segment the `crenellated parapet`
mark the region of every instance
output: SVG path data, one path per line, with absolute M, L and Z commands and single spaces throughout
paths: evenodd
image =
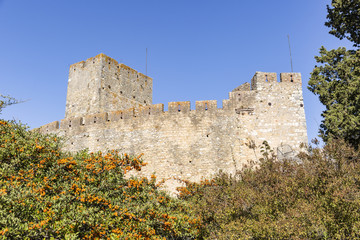
M 48 124 L 41 127 L 40 131 L 44 133 L 60 131 L 67 131 L 73 129 L 77 129 L 86 132 L 89 127 L 95 126 L 95 127 L 103 125 L 110 126 L 114 123 L 125 120 L 129 121 L 134 120 L 138 121 L 144 118 L 151 117 L 155 117 L 159 116 L 159 123 L 165 118 L 170 115 L 182 114 L 183 115 L 201 116 L 205 113 L 211 114 L 226 115 L 227 113 L 236 114 L 240 117 L 246 115 L 254 115 L 260 106 L 258 100 L 262 96 L 268 96 L 273 91 L 276 97 L 276 91 L 281 91 L 278 89 L 286 89 L 289 85 L 285 84 L 301 84 L 301 77 L 300 73 L 280 73 L 280 82 L 277 82 L 277 73 L 256 72 L 250 83 L 244 83 L 229 93 L 229 99 L 223 100 L 222 104 L 222 108 L 218 108 L 216 100 L 195 101 L 195 110 L 192 110 L 190 101 L 168 102 L 168 111 L 164 111 L 164 104 L 141 105 L 125 109 L 84 115 L 80 116 L 67 117 L 59 122 L 57 121 Z M 104 55 L 101 55 L 94 58 L 103 57 L 109 65 L 119 65 L 116 61 Z M 78 68 L 88 64 L 89 60 L 72 65 L 71 68 Z M 137 72 L 125 66 L 124 69 L 132 74 L 137 74 Z M 264 108 L 269 106 L 270 102 L 263 102 Z
M 301 78 L 301 74 L 299 73 L 280 73 L 280 80 L 278 83 L 277 73 L 271 72 L 256 72 L 251 81 L 251 90 L 260 90 L 265 87 L 265 88 L 271 84 L 280 83 L 285 83 L 300 84 L 302 83 Z
M 149 164 L 140 172 L 148 177 L 155 172 L 159 179 L 173 177 L 195 181 L 199 181 L 203 177 L 209 177 L 221 169 L 227 172 L 234 173 L 249 160 L 256 160 L 260 153 L 259 147 L 265 139 L 274 148 L 280 149 L 280 154 L 285 149 L 296 149 L 301 142 L 307 142 L 306 125 L 300 73 L 280 73 L 280 77 L 274 72 L 256 72 L 250 83 L 245 83 L 233 89 L 229 94 L 229 98 L 222 101 L 222 107 L 218 107 L 218 102 L 214 100 L 195 101 L 195 104 L 188 101 L 168 102 L 166 112 L 163 104 L 152 104 L 152 79 L 125 65 L 103 54 L 102 54 L 70 66 L 66 111 L 65 119 L 44 125 L 38 129 L 43 133 L 58 133 L 65 138 L 65 151 L 76 151 L 87 148 L 91 151 L 114 149 L 131 154 L 144 153 L 143 160 Z
M 196 115 L 202 116 L 205 113 L 216 113 L 221 114 L 225 111 L 230 111 L 230 108 L 226 105 L 222 108 L 217 108 L 217 100 L 207 100 L 203 101 L 195 101 L 195 110 L 191 110 L 191 105 L 190 101 L 168 102 L 168 111 L 164 111 L 164 104 L 157 104 L 122 110 L 93 114 L 80 117 L 75 117 L 67 118 L 47 124 L 39 128 L 40 132 L 45 133 L 51 133 L 61 131 L 67 131 L 73 129 L 81 129 L 82 132 L 86 132 L 88 127 L 104 125 L 110 125 L 117 122 L 127 120 L 139 120 L 149 117 L 165 117 L 176 114 L 197 116 Z M 232 111 L 237 112 L 237 110 L 231 109 Z M 159 123 L 161 123 L 161 118 L 159 118 Z

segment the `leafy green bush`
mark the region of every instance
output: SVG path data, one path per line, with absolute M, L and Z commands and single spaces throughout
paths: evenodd
M 233 176 L 221 173 L 211 181 L 205 181 L 199 184 L 188 182 L 186 187 L 178 189 L 181 191 L 180 198 L 189 202 L 194 205 L 202 220 L 201 237 L 213 239 L 351 239 L 360 238 L 360 163 L 359 159 L 360 153 L 347 146 L 343 141 L 330 141 L 323 149 L 317 148 L 309 148 L 307 152 L 300 155 L 298 161 L 290 160 L 278 161 L 272 153 L 268 145 L 264 145 L 264 156 L 259 163 L 251 164 Z
M 196 238 L 200 227 L 200 219 L 191 214 L 191 206 L 177 199 L 171 198 L 159 189 L 154 175 L 151 179 L 141 178 L 125 178 L 125 173 L 133 169 L 139 170 L 145 165 L 139 157 L 131 157 L 127 155 L 121 155 L 115 151 L 104 153 L 88 153 L 84 151 L 74 154 L 65 153 L 60 150 L 60 140 L 54 135 L 42 135 L 36 132 L 30 132 L 23 126 L 14 122 L 0 120 L 0 235 L 5 239 L 93 239 L 97 238 L 106 239 L 175 239 Z

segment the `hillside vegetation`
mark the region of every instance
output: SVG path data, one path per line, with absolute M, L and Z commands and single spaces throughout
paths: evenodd
M 359 152 L 349 147 L 342 141 L 331 141 L 323 148 L 310 148 L 298 156 L 297 160 L 288 160 L 278 161 L 267 144 L 263 144 L 263 156 L 257 164 L 251 164 L 233 176 L 222 173 L 210 181 L 205 181 L 200 184 L 188 183 L 186 188 L 182 188 L 180 198 L 191 203 L 195 206 L 196 211 L 202 219 L 202 235 L 210 239 L 360 239 L 360 171 Z
M 106 153 L 88 153 L 84 151 L 74 154 L 67 153 L 60 150 L 61 142 L 55 135 L 44 135 L 27 131 L 25 127 L 15 122 L 0 120 L 0 235 L 4 239 L 339 239 L 360 238 L 360 172 L 359 153 L 341 141 L 331 141 L 323 148 L 308 148 L 294 160 L 277 161 L 267 143 L 262 146 L 263 156 L 257 164 L 251 163 L 233 177 L 221 172 L 213 179 L 197 183 L 186 182 L 186 187 L 180 188 L 179 198 L 173 198 L 160 190 L 155 177 L 148 178 L 125 178 L 126 172 L 134 169 L 140 171 L 145 164 L 140 157 L 133 157 L 113 151 Z

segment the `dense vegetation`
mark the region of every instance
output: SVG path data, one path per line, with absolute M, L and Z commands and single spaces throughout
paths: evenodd
M 278 161 L 267 144 L 263 145 L 263 156 L 258 163 L 251 163 L 233 177 L 221 172 L 213 180 L 205 180 L 201 183 L 186 182 L 186 186 L 179 189 L 180 193 L 178 198 L 173 198 L 159 190 L 155 176 L 149 179 L 143 178 L 125 178 L 125 173 L 133 169 L 139 171 L 144 164 L 140 158 L 121 155 L 114 151 L 106 153 L 89 153 L 83 151 L 73 155 L 60 150 L 61 142 L 56 136 L 30 132 L 15 122 L 0 120 L 0 235 L 5 239 L 176 239 L 339 239 L 360 238 L 360 152 L 355 150 L 342 141 L 331 141 L 323 148 L 308 148 L 295 160 L 286 160 Z
M 342 141 L 328 143 L 324 148 L 311 148 L 300 154 L 297 161 L 291 160 L 277 161 L 270 148 L 265 144 L 263 148 L 264 157 L 256 165 L 251 164 L 233 176 L 222 173 L 211 181 L 205 181 L 199 184 L 193 183 L 187 183 L 187 187 L 181 189 L 180 198 L 193 204 L 202 221 L 202 236 L 211 239 L 360 239 L 360 152 L 354 150 Z
M 331 29 L 329 33 L 340 39 L 348 39 L 353 45 L 355 49 L 347 50 L 344 46 L 337 49 L 328 50 L 324 47 L 320 47 L 320 56 L 315 56 L 316 62 L 320 65 L 316 65 L 311 75 L 309 83 L 309 90 L 319 96 L 319 100 L 324 104 L 326 108 L 322 115 L 324 117 L 321 125 L 320 134 L 324 141 L 335 138 L 339 138 L 343 139 L 357 149 L 360 143 L 360 52 L 359 48 L 360 44 L 360 0 L 332 0 L 331 6 L 327 6 L 328 13 L 327 17 L 328 21 L 324 24 Z
M 115 151 L 107 153 L 89 153 L 85 151 L 72 155 L 61 151 L 59 141 L 56 136 L 49 135 L 43 136 L 38 133 L 26 131 L 25 127 L 13 122 L 0 120 L 0 235 L 5 239 L 120 239 L 179 239 L 194 238 L 198 235 L 200 226 L 200 218 L 193 215 L 188 203 L 170 197 L 160 190 L 156 183 L 155 175 L 151 179 L 141 178 L 124 178 L 125 173 L 133 169 L 140 170 L 144 164 L 140 158 L 121 155 Z

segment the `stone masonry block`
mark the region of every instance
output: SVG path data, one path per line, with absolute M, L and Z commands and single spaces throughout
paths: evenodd
M 108 115 L 108 121 L 113 122 L 119 121 L 119 120 L 123 119 L 123 111 L 112 111 L 114 112 L 109 112 Z
M 131 109 L 124 110 L 123 113 L 123 119 L 130 119 L 134 117 L 135 117 L 135 112 L 134 108 L 129 108 Z
M 186 113 L 190 111 L 190 101 L 186 101 L 182 102 L 169 102 L 168 105 L 168 109 L 169 113 L 177 113 L 179 112 Z
M 95 114 L 89 115 L 84 117 L 82 124 L 84 125 L 101 124 L 107 122 L 108 118 L 108 114 L 106 113 L 97 113 L 99 114 Z
M 301 73 L 280 73 L 280 82 L 289 82 L 300 83 L 300 85 L 302 81 L 301 80 Z
M 164 104 L 155 104 L 150 106 L 151 108 L 151 115 L 159 115 L 163 113 L 164 113 Z
M 82 125 L 83 119 L 82 117 L 76 117 L 74 118 L 70 118 L 62 119 L 60 125 L 60 130 L 65 130 L 73 128 L 77 128 L 81 126 L 79 125 Z
M 231 103 L 229 99 L 226 99 L 222 101 L 222 107 L 225 111 L 226 110 L 230 109 Z
M 56 121 L 52 122 L 41 127 L 40 128 L 40 132 L 44 134 L 46 133 L 53 132 L 59 129 L 59 121 Z
M 140 106 L 137 110 L 137 116 L 146 116 L 151 115 L 151 106 Z
M 251 88 L 252 90 L 256 90 L 258 87 L 267 83 L 270 83 L 277 82 L 277 74 L 273 72 L 256 72 L 251 81 Z
M 216 110 L 217 108 L 217 101 L 215 100 L 207 100 L 205 101 L 196 101 L 196 111 L 211 111 L 211 112 Z

